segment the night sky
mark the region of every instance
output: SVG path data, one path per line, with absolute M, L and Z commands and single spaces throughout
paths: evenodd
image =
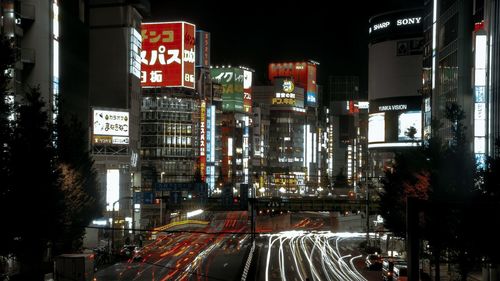
M 422 4 L 424 0 L 358 1 L 319 1 L 315 0 L 299 1 L 198 1 L 175 1 L 151 0 L 151 16 L 144 21 L 169 21 L 182 20 L 194 23 L 198 28 L 211 33 L 212 53 L 212 65 L 243 65 L 255 69 L 257 84 L 267 83 L 267 66 L 269 62 L 276 62 L 312 59 L 321 63 L 318 69 L 318 84 L 326 86 L 329 75 L 358 75 L 361 80 L 361 94 L 366 95 L 367 88 L 368 34 L 368 19 L 374 15 L 392 10 L 416 7 Z

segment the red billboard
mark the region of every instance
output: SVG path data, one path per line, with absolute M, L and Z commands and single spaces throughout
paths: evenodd
M 304 88 L 306 92 L 306 104 L 310 106 L 317 106 L 317 92 L 316 77 L 317 67 L 318 63 L 311 61 L 306 62 L 296 62 L 274 63 L 270 63 L 268 67 L 268 78 L 273 83 L 276 77 L 293 77 L 294 83 L 300 87 Z
M 162 22 L 158 23 L 143 23 L 141 30 L 142 39 L 141 62 L 141 87 L 184 87 L 194 89 L 195 85 L 195 25 L 185 22 Z

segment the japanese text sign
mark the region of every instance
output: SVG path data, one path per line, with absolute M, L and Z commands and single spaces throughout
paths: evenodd
M 141 85 L 144 87 L 183 87 L 195 89 L 195 25 L 185 22 L 163 22 L 161 23 L 143 23 L 141 33 L 142 37 L 141 64 Z

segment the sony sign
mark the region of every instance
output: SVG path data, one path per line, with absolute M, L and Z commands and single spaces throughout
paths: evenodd
M 399 19 L 396 21 L 396 25 L 399 26 L 411 25 L 415 24 L 419 24 L 421 21 L 421 17 L 412 17 L 414 18 L 409 18 Z

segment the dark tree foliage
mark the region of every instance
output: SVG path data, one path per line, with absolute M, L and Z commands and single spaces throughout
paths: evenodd
M 465 136 L 466 127 L 463 125 L 464 113 L 458 105 L 451 103 L 446 106 L 445 116 L 450 121 L 452 139 L 446 144 L 437 136 L 432 136 L 422 147 L 402 152 L 396 156 L 396 163 L 391 170 L 387 172 L 383 182 L 385 190 L 381 196 L 381 212 L 386 220 L 386 226 L 398 235 L 404 236 L 406 229 L 406 200 L 409 196 L 417 197 L 423 201 L 421 221 L 418 222 L 420 230 L 420 237 L 429 242 L 435 264 L 440 262 L 442 254 L 446 253 L 448 259 L 453 263 L 458 264 L 463 277 L 480 256 L 474 243 L 479 239 L 475 228 L 474 218 L 477 214 L 471 215 L 471 211 L 478 204 L 473 195 L 473 181 L 474 161 Z M 439 273 L 436 269 L 435 277 L 439 280 Z M 437 131 L 438 127 L 434 125 L 433 131 Z
M 330 178 L 328 175 L 327 170 L 325 166 L 324 165 L 321 169 L 321 179 L 320 177 L 321 182 L 321 186 L 326 193 L 331 192 L 331 185 Z
M 424 147 L 413 150 L 409 150 L 402 152 L 396 154 L 395 163 L 392 168 L 385 171 L 385 177 L 381 180 L 385 190 L 380 194 L 380 210 L 381 214 L 384 218 L 384 225 L 398 236 L 404 237 L 406 230 L 406 201 L 408 194 L 418 194 L 418 198 L 425 199 L 428 194 L 428 186 L 422 186 L 422 177 L 427 178 L 429 175 L 426 169 L 429 161 L 427 160 L 428 148 Z M 418 192 L 412 192 L 416 190 L 421 190 Z
M 481 255 L 485 262 L 495 264 L 500 264 L 500 243 L 497 243 L 498 237 L 498 233 L 492 229 L 491 225 L 497 222 L 500 217 L 500 156 L 488 158 L 485 166 L 477 170 L 474 196 L 476 203 L 474 207 L 469 209 L 469 218 L 471 229 L 481 239 L 474 239 L 472 247 L 479 250 Z M 497 148 L 500 144 L 497 140 Z
M 24 102 L 19 106 L 16 125 L 14 131 L 11 151 L 12 157 L 11 166 L 12 172 L 10 176 L 14 187 L 7 198 L 7 202 L 10 216 L 7 216 L 9 221 L 7 230 L 12 238 L 9 243 L 14 247 L 13 251 L 19 259 L 23 276 L 27 280 L 40 280 L 43 271 L 41 262 L 47 254 L 51 244 L 58 240 L 63 229 L 61 224 L 64 207 L 63 197 L 59 186 L 60 172 L 56 160 L 56 152 L 53 146 L 52 129 L 47 113 L 43 109 L 45 105 L 40 96 L 39 88 L 32 88 L 26 95 Z
M 82 126 L 74 120 L 67 122 L 59 120 L 57 128 L 53 126 L 38 88 L 29 89 L 21 103 L 12 105 L 4 98 L 10 93 L 9 84 L 9 70 L 13 65 L 14 53 L 9 41 L 0 39 L 0 92 L 3 96 L 0 100 L 0 176 L 2 180 L 0 187 L 0 211 L 4 227 L 0 233 L 0 255 L 14 254 L 20 266 L 21 280 L 43 280 L 43 273 L 52 270 L 51 257 L 62 252 L 74 252 L 80 248 L 85 226 L 102 212 L 97 201 L 98 196 L 96 174 L 93 168 L 93 163 L 87 150 Z
M 62 176 L 61 181 L 61 187 L 64 197 L 65 206 L 64 221 L 64 234 L 58 245 L 57 252 L 73 252 L 81 249 L 85 229 L 84 226 L 88 225 L 94 219 L 102 215 L 103 210 L 99 201 L 99 194 L 97 178 L 97 174 L 93 167 L 93 161 L 87 148 L 85 140 L 85 134 L 82 124 L 74 117 L 67 121 L 62 118 L 58 119 L 57 130 L 58 134 L 57 143 L 58 161 Z
M 337 175 L 335 176 L 334 185 L 335 188 L 345 188 L 349 187 L 347 179 L 348 178 L 344 175 L 344 171 L 342 167 L 341 169 Z
M 11 68 L 14 60 L 14 53 L 10 45 L 10 41 L 0 38 L 0 178 L 2 182 L 0 185 L 0 212 L 2 218 L 9 213 L 7 198 L 12 190 L 12 183 L 10 180 L 11 166 L 10 168 L 11 154 L 10 148 L 12 144 L 12 123 L 9 117 L 12 111 L 12 107 L 9 103 L 7 99 L 9 88 L 9 83 L 12 78 L 6 70 Z M 0 243 L 0 255 L 4 255 L 9 252 L 10 246 L 5 241 L 9 241 L 8 232 L 0 231 L 0 240 L 5 242 Z

